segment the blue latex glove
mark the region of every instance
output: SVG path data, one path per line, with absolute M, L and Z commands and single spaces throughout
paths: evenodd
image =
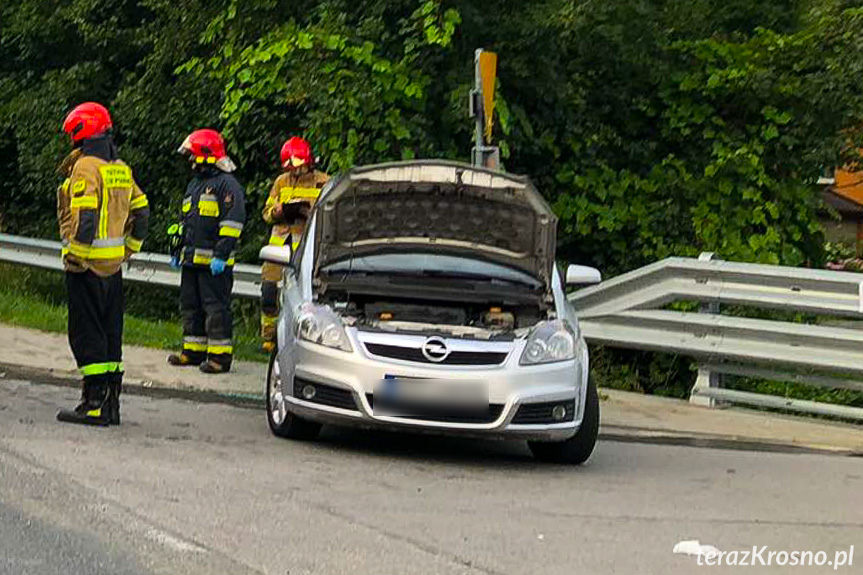
M 213 275 L 218 275 L 222 274 L 225 270 L 227 263 L 225 260 L 214 258 L 210 264 L 210 268 Z
M 172 257 L 170 263 L 170 267 L 175 270 L 180 269 L 181 265 L 178 257 Z

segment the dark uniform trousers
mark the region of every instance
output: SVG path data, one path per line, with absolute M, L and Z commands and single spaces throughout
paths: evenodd
M 121 271 L 106 277 L 100 276 L 91 271 L 77 272 L 66 271 L 66 281 L 68 296 L 68 334 L 69 342 L 78 366 L 85 378 L 93 379 L 108 374 L 122 374 L 122 339 L 124 315 L 124 298 Z
M 208 358 L 227 368 L 231 366 L 233 321 L 230 302 L 233 285 L 233 270 L 228 266 L 222 274 L 213 275 L 209 267 L 185 265 L 182 270 L 180 301 L 183 323 L 184 353 L 195 362 Z

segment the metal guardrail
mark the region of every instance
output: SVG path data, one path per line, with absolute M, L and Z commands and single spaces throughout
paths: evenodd
M 722 375 L 732 375 L 764 378 L 863 391 L 863 322 L 859 329 L 720 315 L 721 306 L 735 305 L 863 320 L 863 274 L 719 261 L 706 254 L 699 259 L 669 258 L 569 295 L 577 310 L 584 336 L 591 342 L 617 347 L 690 355 L 699 361 L 699 374 L 690 401 L 712 407 L 717 401 L 732 402 L 863 420 L 863 409 L 796 400 L 722 388 Z M 62 271 L 61 243 L 0 234 L 0 261 Z M 170 268 L 168 255 L 141 252 L 131 259 L 123 273 L 127 281 L 178 288 L 181 274 Z M 260 266 L 238 264 L 234 270 L 234 295 L 253 299 L 260 297 Z M 669 305 L 681 301 L 702 303 L 700 313 L 669 310 Z
M 60 242 L 0 234 L 0 261 L 58 271 L 63 271 L 61 256 L 62 247 Z M 170 267 L 170 257 L 163 254 L 141 252 L 133 256 L 124 267 L 124 279 L 133 282 L 179 288 L 180 283 L 180 272 Z M 234 267 L 234 281 L 233 294 L 239 297 L 260 298 L 261 267 L 237 263 Z
M 722 388 L 722 375 L 741 375 L 863 391 L 863 328 L 811 325 L 771 319 L 757 319 L 720 314 L 721 306 L 731 305 L 863 320 L 863 274 L 741 263 L 714 260 L 709 253 L 698 259 L 670 258 L 571 294 L 569 298 L 577 309 L 584 335 L 589 341 L 614 347 L 675 353 L 695 357 L 700 363 L 699 374 L 691 396 L 691 402 L 711 406 L 720 401 L 830 415 L 863 420 L 863 409 L 794 400 Z M 701 306 L 699 313 L 669 310 L 675 302 L 699 302 Z

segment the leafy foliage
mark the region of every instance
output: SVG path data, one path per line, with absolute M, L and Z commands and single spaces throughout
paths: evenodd
M 582 259 L 602 251 L 601 266 L 612 269 L 627 268 L 668 255 L 693 255 L 701 250 L 714 251 L 727 259 L 789 264 L 820 263 L 822 239 L 816 216 L 820 201 L 812 181 L 823 165 L 837 164 L 860 115 L 859 78 L 847 73 L 860 56 L 858 41 L 849 35 L 859 12 L 814 14 L 790 34 L 763 28 L 700 39 L 687 37 L 672 29 L 657 29 L 650 14 L 630 14 L 635 27 L 644 26 L 643 33 L 663 36 L 656 51 L 619 56 L 612 49 L 617 65 L 628 64 L 631 80 L 627 86 L 604 76 L 599 82 L 624 94 L 611 94 L 592 83 L 589 93 L 598 93 L 605 104 L 591 104 L 606 109 L 591 137 L 577 140 L 555 176 L 565 190 L 555 200 L 572 253 Z M 581 33 L 600 37 L 584 45 L 601 47 L 628 42 L 599 22 L 575 28 Z M 592 159 L 583 163 L 585 140 Z
M 0 5 L 0 165 L 4 171 L 0 180 L 0 223 L 7 232 L 56 238 L 55 190 L 59 180 L 54 169 L 69 149 L 60 129 L 63 118 L 72 106 L 88 99 L 103 102 L 111 108 L 122 155 L 135 169 L 136 177 L 147 192 L 156 215 L 156 230 L 176 213 L 189 171 L 173 154 L 187 132 L 217 115 L 220 89 L 192 77 L 175 76 L 174 69 L 199 49 L 199 35 L 207 20 L 204 3 L 188 1 L 178 3 L 167 0 L 67 0 L 49 4 L 35 0 Z M 156 233 L 150 247 L 158 247 L 161 239 Z
M 427 92 L 434 79 L 424 71 L 421 63 L 433 56 L 436 49 L 448 47 L 459 18 L 455 10 L 442 11 L 435 1 L 427 1 L 400 22 L 390 49 L 380 49 L 370 40 L 387 34 L 382 18 L 365 16 L 356 23 L 326 4 L 309 24 L 301 25 L 294 21 L 277 27 L 254 44 L 241 50 L 230 42 L 221 44 L 219 52 L 206 63 L 211 75 L 225 85 L 225 100 L 221 113 L 231 133 L 261 107 L 271 102 L 282 102 L 301 119 L 300 125 L 327 158 L 331 167 L 345 169 L 353 166 L 361 155 L 371 156 L 411 158 L 417 154 L 409 142 L 434 142 L 429 131 Z M 201 72 L 201 64 L 194 60 L 184 68 Z
M 204 125 L 225 129 L 249 189 L 252 208 L 258 207 L 275 172 L 275 150 L 288 133 L 304 133 L 332 172 L 359 163 L 418 157 L 468 157 L 471 128 L 464 111 L 474 48 L 481 45 L 501 53 L 498 136 L 509 169 L 534 176 L 561 217 L 561 257 L 600 266 L 611 274 L 660 258 L 712 250 L 729 259 L 791 264 L 821 263 L 822 243 L 816 216 L 819 200 L 812 176 L 853 150 L 861 116 L 861 11 L 850 2 L 777 0 L 762 3 L 678 0 L 605 2 L 545 0 L 526 9 L 518 2 L 450 3 L 446 0 L 314 0 L 301 12 L 284 0 L 231 0 L 218 9 L 196 0 L 63 0 L 56 9 L 36 0 L 24 0 L 0 7 L 0 168 L 3 172 L 0 212 L 9 231 L 52 236 L 53 168 L 66 149 L 57 124 L 71 105 L 86 98 L 104 101 L 114 110 L 123 152 L 152 198 L 159 224 L 172 218 L 188 172 L 172 151 L 188 131 Z M 249 255 L 266 231 L 258 221 L 244 244 Z

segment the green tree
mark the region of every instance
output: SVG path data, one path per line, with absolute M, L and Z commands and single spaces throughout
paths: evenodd
M 90 98 L 108 104 L 114 112 L 122 153 L 149 194 L 157 216 L 150 248 L 165 248 L 158 230 L 174 216 L 189 170 L 172 152 L 190 130 L 204 126 L 224 129 L 249 192 L 252 218 L 242 253 L 251 260 L 266 230 L 255 214 L 277 169 L 276 150 L 289 133 L 310 136 L 327 170 L 336 171 L 360 163 L 418 157 L 468 158 L 472 129 L 465 112 L 474 48 L 482 46 L 500 53 L 497 137 L 508 169 L 533 176 L 561 217 L 560 257 L 598 265 L 607 273 L 616 273 L 670 255 L 691 255 L 711 249 L 724 258 L 789 264 L 818 263 L 821 253 L 815 174 L 854 155 L 860 130 L 863 56 L 858 38 L 860 14 L 855 2 L 832 0 L 771 0 L 759 3 L 712 0 L 625 0 L 609 3 L 569 0 L 458 2 L 447 0 L 310 0 L 299 13 L 287 0 L 232 0 L 218 7 L 195 0 L 63 0 L 57 3 L 24 0 L 0 6 L 0 214 L 6 231 L 53 237 L 54 167 L 67 148 L 58 124 L 71 105 Z

